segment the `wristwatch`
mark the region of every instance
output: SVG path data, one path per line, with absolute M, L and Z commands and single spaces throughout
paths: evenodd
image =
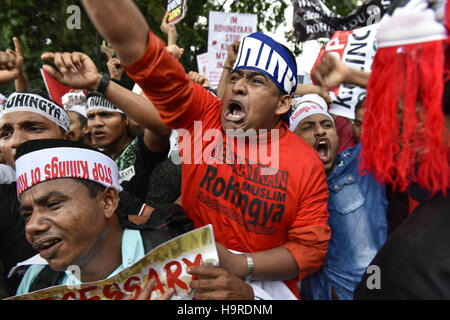
M 102 77 L 96 90 L 96 92 L 98 92 L 102 94 L 104 94 L 109 84 L 111 79 L 109 74 L 107 73 L 102 73 Z

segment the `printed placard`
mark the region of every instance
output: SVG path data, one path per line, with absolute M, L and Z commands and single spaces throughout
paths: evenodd
M 321 50 L 313 68 L 318 64 L 324 53 L 330 53 L 334 55 L 352 69 L 361 70 L 367 72 L 371 72 L 371 67 L 376 51 L 376 35 L 380 24 L 375 24 L 369 26 L 349 31 L 339 31 L 335 32 L 330 40 Z M 330 113 L 352 119 L 355 117 L 355 108 L 358 102 L 365 98 L 366 94 L 366 89 L 356 86 L 347 84 L 343 84 L 330 91 L 330 96 L 333 101 L 329 108 Z
M 257 15 L 253 14 L 241 14 L 229 13 L 210 11 L 209 16 L 208 50 L 208 79 L 211 87 L 216 88 L 218 85 L 223 70 L 223 66 L 227 56 L 228 48 L 235 40 L 240 40 L 247 35 L 257 31 Z
M 185 16 L 187 9 L 187 0 L 169 0 L 168 3 L 167 8 L 167 12 L 169 13 L 167 21 L 170 24 L 175 24 L 181 21 Z

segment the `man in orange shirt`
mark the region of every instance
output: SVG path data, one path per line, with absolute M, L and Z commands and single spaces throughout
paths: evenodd
M 112 44 L 127 72 L 141 87 L 157 108 L 161 118 L 170 128 L 182 128 L 182 206 L 197 227 L 212 223 L 221 260 L 221 267 L 246 280 L 287 280 L 286 284 L 298 298 L 297 281 L 318 269 L 324 260 L 330 236 L 327 207 L 327 188 L 323 166 L 315 150 L 288 130 L 280 118 L 290 110 L 291 96 L 297 85 L 295 59 L 289 50 L 263 34 L 257 33 L 244 38 L 241 43 L 240 53 L 222 101 L 191 80 L 177 60 L 166 51 L 164 43 L 149 31 L 144 18 L 131 1 L 118 0 L 114 1 L 82 1 L 93 23 L 105 39 Z M 195 267 L 192 273 L 213 278 L 208 280 L 194 280 L 191 288 L 203 290 L 196 292 L 196 298 L 209 299 L 218 298 L 217 291 L 221 280 L 211 267 Z M 68 71 L 71 67 L 82 69 L 81 61 L 62 55 L 55 59 L 56 66 L 65 65 Z M 92 78 L 92 88 L 107 89 L 108 81 L 99 75 Z M 230 253 L 224 247 L 241 253 Z M 234 142 L 237 137 L 237 148 Z

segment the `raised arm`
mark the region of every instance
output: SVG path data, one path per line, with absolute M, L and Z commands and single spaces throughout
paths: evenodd
M 8 49 L 4 52 L 0 52 L 0 83 L 5 83 L 14 80 L 15 82 L 15 90 L 19 91 L 28 89 L 28 82 L 25 73 L 23 64 L 24 60 L 20 44 L 17 38 L 14 36 L 13 41 L 15 46 L 15 50 Z
M 144 134 L 144 141 L 148 149 L 154 152 L 161 152 L 166 151 L 169 139 L 170 130 L 162 121 L 159 117 L 158 113 L 151 101 L 141 96 L 136 94 L 114 82 L 110 81 L 104 95 L 110 101 L 125 112 L 129 116 L 147 129 Z M 95 91 L 101 79 L 101 75 L 93 62 L 88 56 L 83 53 L 78 52 L 70 53 L 57 53 L 45 52 L 41 58 L 54 63 L 59 72 L 49 65 L 44 65 L 43 68 L 55 79 L 64 84 L 73 88 L 84 89 Z
M 110 43 L 119 57 L 123 65 L 127 66 L 131 64 L 143 55 L 146 49 L 148 40 L 148 26 L 144 17 L 134 3 L 130 0 L 81 0 L 85 9 L 96 29 L 106 41 Z
M 162 32 L 164 32 L 168 37 L 167 44 L 168 46 L 177 44 L 176 43 L 177 37 L 177 33 L 176 28 L 175 26 L 168 23 L 167 20 L 169 16 L 169 12 L 166 12 L 164 16 L 160 27 Z
M 330 54 L 325 54 L 321 61 L 312 72 L 312 79 L 319 85 L 327 89 L 331 89 L 343 83 L 352 84 L 361 87 L 365 88 L 369 82 L 370 73 L 350 68 L 342 61 L 335 57 Z
M 232 69 L 237 58 L 240 43 L 239 41 L 235 41 L 228 47 L 226 60 L 224 63 L 224 65 L 220 80 L 218 86 L 217 92 L 217 96 L 222 100 L 223 96 L 226 87 L 231 78 L 231 75 Z

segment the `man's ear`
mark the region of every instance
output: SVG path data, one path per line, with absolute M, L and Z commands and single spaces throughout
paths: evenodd
M 277 113 L 275 114 L 280 116 L 286 113 L 290 110 L 292 101 L 292 99 L 291 95 L 286 94 L 281 96 L 279 102 L 276 112 Z
M 104 214 L 106 218 L 110 218 L 115 215 L 119 204 L 119 193 L 115 188 L 111 187 L 107 187 L 102 193 L 103 207 Z
M 129 122 L 129 118 L 126 114 L 125 116 L 123 116 L 122 120 L 127 127 L 129 127 L 130 121 Z
M 81 130 L 82 130 L 83 135 L 85 135 L 85 136 L 89 134 L 90 130 L 90 128 L 86 125 L 84 125 Z

